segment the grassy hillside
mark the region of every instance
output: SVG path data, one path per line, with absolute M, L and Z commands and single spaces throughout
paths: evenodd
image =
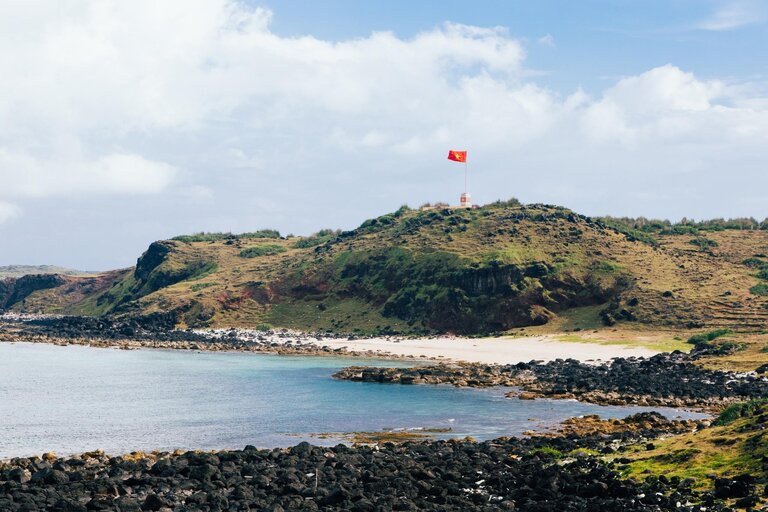
M 0 266 L 0 279 L 11 278 L 19 278 L 28 275 L 40 275 L 55 274 L 65 276 L 87 276 L 94 275 L 94 272 L 88 272 L 50 265 L 9 265 L 5 266 Z
M 649 476 L 677 477 L 681 479 L 692 478 L 695 486 L 704 489 L 711 488 L 715 478 L 734 478 L 744 474 L 752 475 L 753 479 L 764 483 L 767 476 L 768 444 L 765 438 L 765 424 L 768 419 L 768 403 L 764 400 L 735 404 L 727 409 L 717 418 L 712 427 L 657 442 L 648 447 L 637 446 L 631 454 L 623 454 L 628 460 L 624 470 L 626 475 L 642 481 Z
M 262 325 L 355 333 L 399 333 L 450 332 L 469 334 L 503 331 L 522 326 L 569 326 L 573 329 L 627 323 L 679 329 L 724 326 L 740 330 L 764 330 L 768 319 L 768 296 L 760 294 L 760 285 L 768 282 L 768 231 L 760 229 L 678 230 L 641 231 L 626 220 L 587 218 L 564 208 L 541 205 L 520 205 L 499 203 L 472 210 L 457 209 L 401 210 L 362 223 L 358 229 L 345 232 L 325 230 L 312 237 L 283 237 L 269 230 L 242 235 L 199 234 L 153 243 L 133 268 L 97 278 L 77 278 L 66 285 L 33 292 L 10 307 L 91 315 L 110 314 L 143 314 L 160 311 L 175 311 L 180 325 L 253 326 Z

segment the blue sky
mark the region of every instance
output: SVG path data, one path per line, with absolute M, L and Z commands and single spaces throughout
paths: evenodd
M 765 25 L 768 3 L 752 2 L 726 2 L 714 0 L 475 0 L 366 1 L 344 0 L 320 1 L 281 0 L 251 3 L 271 8 L 276 13 L 272 30 L 285 36 L 314 35 L 331 41 L 368 36 L 373 31 L 391 31 L 405 39 L 449 21 L 485 27 L 500 26 L 508 28 L 511 35 L 524 41 L 530 67 L 543 74 L 536 80 L 565 94 L 579 87 L 596 93 L 618 77 L 635 74 L 657 66 L 673 63 L 702 77 L 748 77 L 765 78 L 768 68 L 767 60 L 755 57 L 768 49 L 768 32 Z M 706 30 L 701 27 L 719 12 L 730 8 L 744 12 L 744 18 L 730 29 Z M 536 42 L 548 35 L 552 37 L 555 48 Z
M 0 264 L 58 264 L 90 270 L 130 266 L 151 241 L 184 233 L 275 228 L 284 233 L 308 234 L 326 227 L 347 229 L 403 205 L 440 201 L 455 203 L 463 187 L 461 168 L 445 159 L 448 149 L 469 149 L 470 191 L 478 204 L 515 196 L 524 201 L 560 204 L 589 215 L 627 215 L 679 219 L 768 215 L 768 69 L 768 3 L 763 0 L 536 1 L 168 0 L 36 0 L 34 10 L 26 0 L 0 2 L 0 201 L 0 237 L 18 242 L 0 246 Z

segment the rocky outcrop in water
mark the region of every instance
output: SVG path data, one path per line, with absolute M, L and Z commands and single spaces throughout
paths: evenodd
M 601 404 L 717 408 L 729 402 L 768 396 L 768 378 L 754 374 L 739 375 L 726 372 L 707 370 L 692 363 L 688 355 L 678 352 L 661 354 L 648 358 L 616 358 L 609 363 L 598 365 L 587 364 L 571 359 L 560 359 L 543 364 L 535 362 L 506 365 L 448 364 L 413 368 L 350 367 L 335 373 L 334 378 L 354 381 L 409 384 L 451 384 L 457 386 L 484 387 L 503 385 L 520 387 L 520 391 L 510 392 L 510 396 L 517 396 L 522 399 L 546 398 L 572 398 Z
M 656 412 L 644 412 L 629 416 L 623 419 L 603 419 L 596 415 L 588 415 L 566 419 L 553 429 L 545 431 L 529 431 L 524 434 L 536 437 L 552 437 L 569 436 L 575 439 L 596 436 L 612 436 L 626 441 L 625 435 L 635 436 L 641 439 L 647 439 L 669 434 L 680 434 L 694 431 L 708 425 L 710 421 L 692 420 L 671 420 Z

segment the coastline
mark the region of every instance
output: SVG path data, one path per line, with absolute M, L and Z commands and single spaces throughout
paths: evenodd
M 645 347 L 594 342 L 561 341 L 558 334 L 516 337 L 473 338 L 446 336 L 411 338 L 394 336 L 374 337 L 329 336 L 288 330 L 262 331 L 247 329 L 203 329 L 184 331 L 179 330 L 169 331 L 178 339 L 157 339 L 156 333 L 116 336 L 38 331 L 26 328 L 29 322 L 35 318 L 29 315 L 22 318 L 0 318 L 0 342 L 13 342 L 17 341 L 63 345 L 73 344 L 104 348 L 135 349 L 139 348 L 270 353 L 282 355 L 342 355 L 354 357 L 417 361 L 435 361 L 449 363 L 495 364 L 514 364 L 533 361 L 549 362 L 558 359 L 570 359 L 597 364 L 619 357 L 650 357 L 662 352 Z
M 403 357 L 423 358 L 451 362 L 462 362 L 482 364 L 515 364 L 534 360 L 545 362 L 568 358 L 586 362 L 605 362 L 616 357 L 650 357 L 660 352 L 648 348 L 623 345 L 607 345 L 596 343 L 577 343 L 558 340 L 557 335 L 543 335 L 530 337 L 476 338 L 445 337 L 391 340 L 384 338 L 371 338 L 351 340 L 328 339 L 321 342 L 333 348 L 351 349 L 357 351 L 364 350 L 369 353 L 393 353 Z
M 594 416 L 576 417 L 544 431 L 477 443 L 471 440 L 430 441 L 410 432 L 352 432 L 364 446 L 315 447 L 305 442 L 286 448 L 169 452 L 135 453 L 112 457 L 98 451 L 64 457 L 48 454 L 0 461 L 0 479 L 35 502 L 56 492 L 60 504 L 92 501 L 117 506 L 119 510 L 157 510 L 198 504 L 206 510 L 213 488 L 226 484 L 226 499 L 245 505 L 270 506 L 278 502 L 284 509 L 347 509 L 358 504 L 357 494 L 345 494 L 349 489 L 370 494 L 369 480 L 358 473 L 382 470 L 373 462 L 386 455 L 388 465 L 410 473 L 413 456 L 426 460 L 418 475 L 406 483 L 378 476 L 381 486 L 404 485 L 400 490 L 413 494 L 408 504 L 413 510 L 430 502 L 418 499 L 426 476 L 427 484 L 453 494 L 452 482 L 461 482 L 460 491 L 474 490 L 452 503 L 462 510 L 469 510 L 475 496 L 499 496 L 508 490 L 489 488 L 477 474 L 491 471 L 484 460 L 503 465 L 522 475 L 534 474 L 548 475 L 555 467 L 568 481 L 588 474 L 583 485 L 596 481 L 624 486 L 619 495 L 608 497 L 608 509 L 625 495 L 633 496 L 624 509 L 646 510 L 660 502 L 645 502 L 648 496 L 683 495 L 693 504 L 707 496 L 657 480 L 654 488 L 627 480 L 598 454 L 621 454 L 618 460 L 627 461 L 635 448 L 654 446 L 650 442 L 705 427 L 709 422 L 670 422 L 645 413 L 623 420 L 603 420 Z M 413 369 L 348 367 L 346 379 L 395 384 L 444 384 L 473 387 L 514 384 L 522 389 L 509 399 L 571 399 L 603 405 L 645 404 L 714 412 L 730 402 L 749 397 L 712 395 L 702 387 L 714 376 L 722 377 L 713 387 L 732 393 L 726 374 L 707 373 L 692 364 L 690 355 L 608 345 L 559 341 L 553 336 L 477 339 L 440 337 L 429 339 L 324 337 L 286 331 L 268 333 L 240 330 L 158 332 L 121 338 L 107 330 L 103 339 L 85 331 L 80 337 L 71 330 L 60 333 L 25 330 L 23 323 L 0 324 L 0 342 L 82 346 L 128 350 L 148 349 L 362 358 L 414 361 Z M 97 488 L 71 492 L 71 482 L 90 481 L 98 474 L 105 474 L 131 491 L 106 500 Z M 567 499 L 568 493 L 550 494 L 542 485 L 542 503 Z M 652 380 L 660 393 L 642 396 L 642 387 Z M 447 464 L 462 474 L 443 478 L 440 471 Z M 462 360 L 428 355 L 427 349 L 441 350 Z M 294 471 L 296 462 L 309 460 L 304 477 Z M 338 468 L 313 466 L 328 461 L 342 461 Z M 387 494 L 375 492 L 376 499 L 393 506 Z M 595 358 L 593 348 L 618 359 Z M 254 476 L 247 473 L 252 466 L 259 466 Z M 604 496 L 605 491 L 596 489 L 593 497 Z M 579 506 L 592 497 L 579 496 Z M 314 475 L 330 479 L 313 482 Z M 620 378 L 620 389 L 610 389 Z M 451 460 L 440 458 L 450 450 Z M 252 498 L 243 489 L 254 489 Z

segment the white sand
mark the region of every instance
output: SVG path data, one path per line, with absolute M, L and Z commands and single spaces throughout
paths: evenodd
M 316 340 L 317 345 L 326 345 L 335 349 L 344 347 L 349 350 L 380 352 L 412 357 L 436 358 L 440 360 L 450 360 L 483 363 L 512 364 L 534 360 L 548 361 L 560 358 L 571 358 L 583 361 L 607 361 L 614 357 L 651 356 L 659 352 L 647 348 L 593 343 L 563 342 L 547 336 L 536 337 L 471 339 L 457 338 L 413 339 L 395 341 L 377 338 L 356 340 L 328 339 Z

